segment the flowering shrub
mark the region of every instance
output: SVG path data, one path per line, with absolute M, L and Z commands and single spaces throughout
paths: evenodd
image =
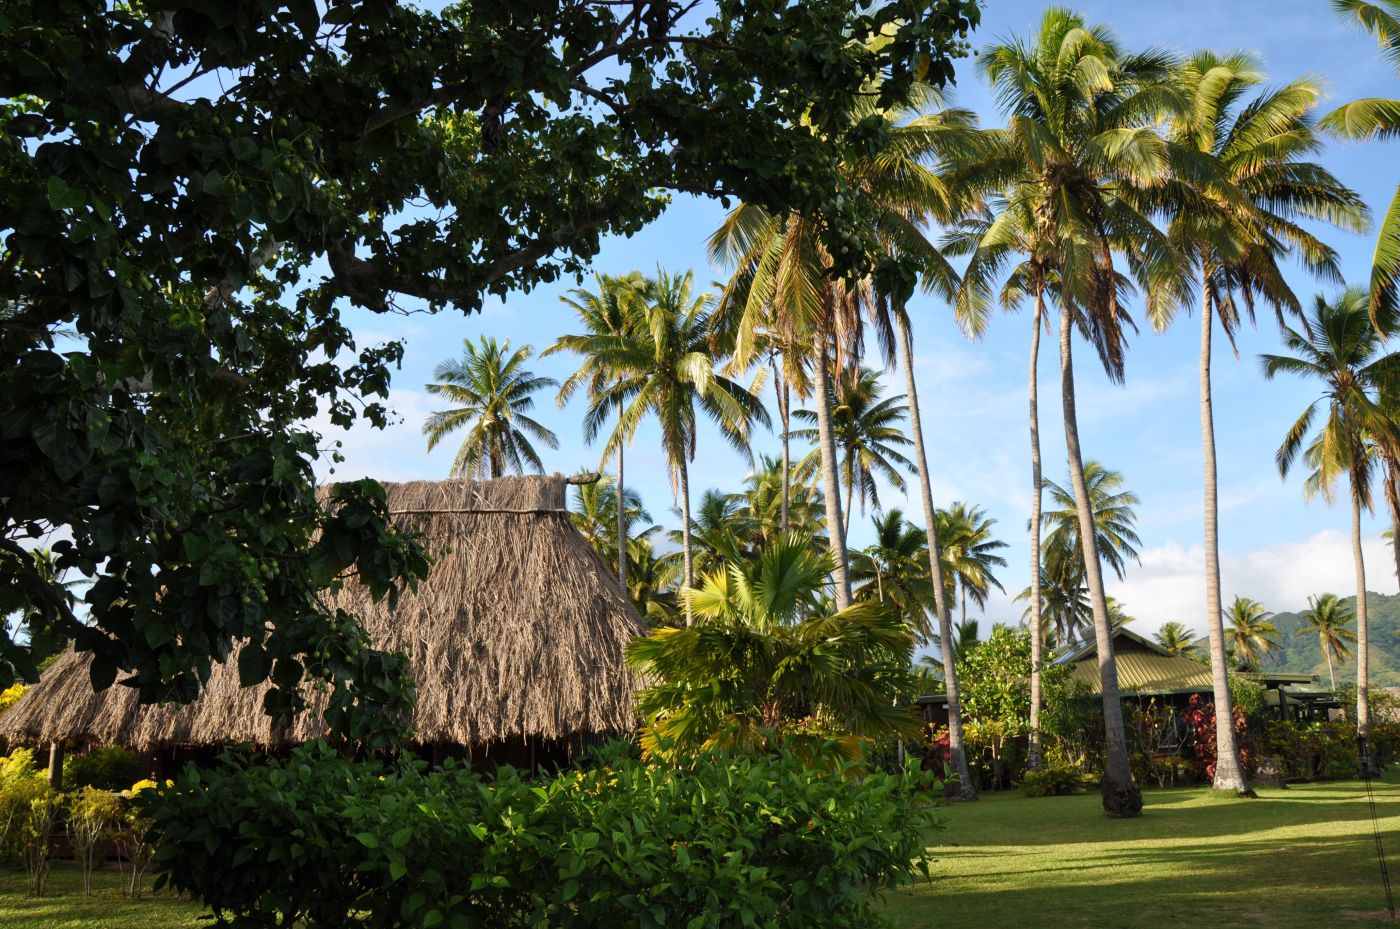
M 203 900 L 224 924 L 242 927 L 494 927 L 765 927 L 863 927 L 879 923 L 871 895 L 909 880 L 922 855 L 937 781 L 911 767 L 894 774 L 863 772 L 841 760 L 819 768 L 786 751 L 759 756 L 707 752 L 683 770 L 631 759 L 531 782 L 508 768 L 489 778 L 455 766 L 431 773 L 418 763 L 395 766 L 348 762 L 324 747 L 308 745 L 281 762 L 241 769 L 232 763 L 212 771 L 186 770 L 173 787 L 142 791 L 134 801 L 153 821 L 159 882 Z
M 1215 706 L 1213 701 L 1202 701 L 1199 695 L 1192 695 L 1183 717 L 1194 731 L 1193 751 L 1200 775 L 1207 780 L 1213 780 L 1218 756 Z M 1248 731 L 1245 707 L 1236 704 L 1233 710 L 1234 727 L 1241 763 L 1247 770 L 1250 764 L 1252 753 L 1248 747 Z

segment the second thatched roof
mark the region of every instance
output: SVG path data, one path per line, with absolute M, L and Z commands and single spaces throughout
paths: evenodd
M 634 728 L 636 678 L 624 662 L 625 645 L 645 628 L 609 570 L 573 527 L 566 510 L 566 479 L 556 475 L 475 482 L 463 480 L 385 484 L 390 511 L 401 528 L 421 530 L 434 560 L 428 576 L 391 611 L 385 601 L 373 603 L 363 585 L 348 582 L 329 602 L 359 616 L 376 647 L 405 653 L 418 687 L 413 721 L 417 742 L 480 746 L 515 738 L 554 740 L 581 734 L 622 734 Z M 261 708 L 265 687 L 241 688 L 235 660 L 216 667 L 200 699 L 186 707 L 140 706 L 132 689 L 116 685 L 96 695 L 90 688 L 86 656 L 69 650 L 0 719 L 0 737 L 31 742 L 71 739 L 141 748 L 250 742 L 266 748 L 306 741 L 324 733 L 318 697 L 287 726 L 274 727 Z

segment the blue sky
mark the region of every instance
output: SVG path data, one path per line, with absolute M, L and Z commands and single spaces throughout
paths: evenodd
M 1080 425 L 1084 454 L 1125 473 L 1129 487 L 1141 496 L 1142 564 L 1110 587 L 1145 633 L 1174 618 L 1202 630 L 1204 594 L 1201 564 L 1201 463 L 1197 383 L 1198 321 L 1192 316 L 1161 335 L 1146 328 L 1131 340 L 1126 386 L 1109 384 L 1081 342 L 1077 361 Z M 1281 482 L 1271 458 L 1286 428 L 1317 392 L 1311 384 L 1264 381 L 1256 355 L 1279 348 L 1273 317 L 1261 316 L 1259 328 L 1243 332 L 1238 361 L 1219 338 L 1214 366 L 1224 595 L 1244 594 L 1276 610 L 1296 609 L 1319 590 L 1353 591 L 1347 509 L 1302 500 L 1300 478 Z M 985 506 L 1008 546 L 1002 581 L 1012 595 L 1029 583 L 1029 467 L 1026 422 L 1028 313 L 1002 315 L 975 344 L 962 337 L 942 303 L 922 296 L 915 301 L 916 367 L 937 503 L 966 500 Z M 1109 23 L 1129 47 L 1248 49 L 1261 53 L 1275 82 L 1311 73 L 1326 79 L 1330 106 L 1359 96 L 1400 96 L 1400 81 L 1382 62 L 1369 37 L 1338 20 L 1322 0 L 1182 2 L 1165 5 L 1145 2 L 1077 4 L 1090 21 Z M 438 361 L 458 353 L 463 341 L 485 334 L 542 349 L 575 326 L 572 312 L 558 300 L 573 281 L 490 304 L 482 313 L 381 317 L 355 310 L 348 316 L 361 344 L 394 337 L 406 341 L 405 365 L 395 378 L 391 402 L 401 421 L 385 433 L 363 428 L 341 435 L 346 459 L 335 478 L 369 475 L 386 480 L 445 477 L 453 456 L 450 440 L 429 456 L 419 427 L 435 403 L 422 391 Z M 703 243 L 723 215 L 717 202 L 678 199 L 661 219 L 632 238 L 608 240 L 594 267 L 601 273 L 693 269 L 701 282 L 723 277 L 707 260 Z M 1380 212 L 1400 179 L 1395 148 L 1334 144 L 1323 161 Z M 628 453 L 627 479 L 641 491 L 655 518 L 671 522 L 672 494 L 654 431 L 644 428 Z M 561 449 L 544 455 L 548 469 L 568 472 L 597 465 L 599 452 L 582 442 L 579 401 L 559 411 L 547 395 L 537 412 L 560 437 Z M 1041 431 L 1047 478 L 1066 480 L 1054 342 L 1042 346 Z M 692 494 L 709 487 L 737 489 L 748 467 L 715 434 L 700 437 Z M 1045 5 L 1018 1 L 989 3 L 973 47 L 1033 29 Z M 1365 525 L 1370 589 L 1392 594 L 1396 588 L 1379 517 Z M 979 112 L 984 125 L 1001 125 L 988 93 L 968 59 L 960 63 L 954 100 Z M 1364 281 L 1372 247 L 1370 237 L 1327 230 L 1350 281 Z M 534 371 L 563 380 L 576 363 L 564 356 L 535 361 Z M 997 595 L 987 607 L 988 621 L 1019 618 L 1020 607 Z M 1309 301 L 1320 286 L 1296 269 L 1291 278 L 1298 295 Z M 854 514 L 851 544 L 867 544 L 870 519 Z M 777 452 L 778 438 L 766 433 L 755 442 L 758 451 Z M 886 506 L 904 505 L 899 492 L 881 493 Z M 902 393 L 902 378 L 895 371 L 890 392 Z

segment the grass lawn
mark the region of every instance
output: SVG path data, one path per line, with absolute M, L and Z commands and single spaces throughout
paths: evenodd
M 1098 795 L 1031 799 L 1010 792 L 947 810 L 947 829 L 932 836 L 933 879 L 888 897 L 887 912 L 901 929 L 1013 929 L 1049 927 L 1230 929 L 1237 926 L 1346 927 L 1397 926 L 1387 918 L 1363 782 L 1347 781 L 1261 791 L 1260 800 L 1214 799 L 1199 789 L 1149 790 L 1143 817 L 1129 821 L 1103 818 Z M 1400 894 L 1400 779 L 1374 785 L 1387 856 Z
M 66 861 L 54 861 L 46 895 L 38 899 L 25 896 L 25 879 L 22 871 L 0 870 L 0 927 L 7 929 L 195 929 L 209 925 L 199 919 L 203 908 L 169 894 L 149 895 L 140 900 L 128 900 L 120 894 L 124 882 L 115 870 L 101 872 L 94 876 L 94 890 L 91 896 L 82 896 L 80 873 L 75 863 Z
M 1341 782 L 1262 791 L 1260 800 L 1213 799 L 1199 789 L 1148 791 L 1142 818 L 1116 822 L 1101 816 L 1098 795 L 1028 800 L 1015 793 L 995 795 L 947 810 L 948 828 L 931 836 L 934 879 L 889 897 L 884 907 L 899 929 L 1035 929 L 1039 927 L 1092 927 L 1096 929 L 1230 929 L 1237 926 L 1343 927 L 1398 926 L 1385 917 L 1368 811 L 1361 782 Z M 80 896 L 77 869 L 70 862 L 56 862 L 46 898 L 26 898 L 22 873 L 0 870 L 0 927 L 7 929 L 196 929 L 202 908 L 167 894 L 132 902 L 120 897 L 117 873 L 100 873 L 94 896 Z M 1375 786 L 1382 827 L 1400 886 L 1400 778 Z

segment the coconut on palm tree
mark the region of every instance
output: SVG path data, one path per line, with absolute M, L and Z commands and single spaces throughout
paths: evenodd
M 544 467 L 531 441 L 557 450 L 558 436 L 528 415 L 534 404 L 533 395 L 542 389 L 559 386 L 554 379 L 538 376 L 524 367 L 533 352 L 528 345 L 512 351 L 509 340 L 499 344 L 494 338 L 482 337 L 478 345 L 466 340 L 462 357 L 441 362 L 435 369 L 435 382 L 426 385 L 427 393 L 455 404 L 451 409 L 432 413 L 423 423 L 423 432 L 429 437 L 428 450 L 432 451 L 440 441 L 461 428 L 468 430 L 452 466 L 451 475 L 475 478 L 498 478 L 508 473 L 522 474 L 529 470 L 543 474 Z
M 1382 340 L 1371 324 L 1366 292 L 1349 288 L 1332 302 L 1319 294 L 1303 331 L 1283 326 L 1284 355 L 1262 355 L 1261 360 L 1266 378 L 1289 374 L 1320 383 L 1323 391 L 1292 424 L 1275 456 L 1281 475 L 1286 476 L 1301 456 L 1311 471 L 1303 486 L 1306 498 L 1320 495 L 1331 501 L 1337 481 L 1344 475 L 1349 483 L 1352 520 L 1352 545 L 1356 583 L 1357 689 L 1357 723 L 1359 736 L 1369 737 L 1369 649 L 1365 567 L 1361 541 L 1362 510 L 1369 510 L 1375 458 L 1367 448 L 1369 436 L 1394 437 L 1395 426 L 1379 398 L 1400 384 L 1400 355 L 1384 353 Z
M 649 285 L 639 271 L 623 276 L 595 275 L 596 291 L 576 288 L 560 300 L 575 310 L 583 329 L 582 333 L 563 335 L 541 357 L 568 350 L 584 358 L 580 368 L 562 383 L 557 401 L 562 408 L 580 387 L 586 388 L 589 404 L 584 421 L 585 441 L 592 443 L 602 430 L 605 416 L 614 411 L 620 422 L 623 410 L 621 397 L 611 398 L 616 410 L 605 409 L 604 396 L 606 388 L 618 381 L 618 372 L 611 370 L 605 360 L 609 352 L 617 348 L 628 327 L 642 317 L 639 307 L 645 300 Z M 616 443 L 617 485 L 625 495 L 625 441 Z M 626 549 L 626 528 L 623 509 L 616 511 L 616 550 Z M 619 583 L 627 589 L 627 564 L 625 557 L 617 562 Z
M 1324 593 L 1309 598 L 1309 609 L 1301 614 L 1304 625 L 1295 631 L 1295 635 L 1315 635 L 1327 664 L 1331 689 L 1336 691 L 1336 681 L 1333 660 L 1340 662 L 1351 656 L 1347 644 L 1357 642 L 1356 634 L 1347 627 L 1353 622 L 1354 614 L 1335 593 Z
M 884 389 L 877 372 L 868 368 L 851 368 L 835 379 L 831 401 L 832 423 L 841 460 L 839 466 L 841 483 L 846 487 L 842 512 L 847 516 L 847 532 L 853 512 L 853 502 L 859 502 L 862 514 L 868 506 L 879 512 L 878 479 L 886 480 L 895 490 L 906 490 L 902 472 L 913 471 L 913 464 L 900 450 L 912 444 L 901 427 L 909 412 L 903 394 L 881 399 Z M 815 427 L 817 414 L 804 409 L 793 412 L 794 419 L 814 426 L 790 431 L 792 437 L 815 443 L 819 441 L 819 429 Z M 820 450 L 815 448 L 798 466 L 799 475 L 818 471 Z

